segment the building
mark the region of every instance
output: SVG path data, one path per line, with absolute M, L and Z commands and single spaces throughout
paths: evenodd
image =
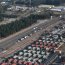
M 40 5 L 37 7 L 42 8 L 53 8 L 55 6 L 53 5 Z
M 55 14 L 59 14 L 63 15 L 65 12 L 65 7 L 63 6 L 60 6 L 52 8 L 49 10 L 51 11 Z

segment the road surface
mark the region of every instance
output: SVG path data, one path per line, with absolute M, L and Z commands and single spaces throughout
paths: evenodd
M 32 35 L 34 35 L 28 38 L 28 40 L 26 39 L 19 43 L 18 43 L 17 44 L 15 43 L 20 37 L 28 33 L 29 34 L 30 30 L 32 30 L 32 29 L 27 29 L 28 31 L 27 32 L 25 31 L 25 33 L 22 33 L 22 31 L 21 31 L 18 34 L 17 33 L 9 37 L 4 39 L 4 40 L 1 40 L 0 45 L 2 48 L 5 48 L 7 51 L 5 54 L 7 53 L 8 56 L 9 52 L 16 50 L 16 47 L 18 49 L 18 46 L 20 48 L 27 46 L 28 44 L 31 44 L 31 42 L 35 41 L 36 39 L 38 39 L 40 36 L 45 30 L 50 30 L 51 28 L 60 22 L 58 20 L 56 20 L 56 23 L 55 22 L 49 21 L 49 22 L 43 24 L 40 24 L 40 25 L 38 24 L 40 27 L 43 27 L 43 30 L 41 30 L 40 31 Z M 24 46 L 22 46 L 25 43 L 25 45 Z M 11 48 L 8 48 L 8 47 L 11 47 Z M 13 46 L 10 46 L 13 45 Z M 34 26 L 33 26 L 34 27 Z M 20 46 L 21 46 L 21 47 Z M 7 48 L 7 49 L 6 48 Z M 0 56 L 1 56 L 1 55 Z
M 42 22 L 41 22 L 34 24 L 31 26 L 23 30 L 19 31 L 19 32 L 8 37 L 0 40 L 0 48 L 2 49 L 6 49 L 11 46 L 15 44 L 19 38 L 21 38 L 29 34 L 33 31 L 33 28 L 37 26 L 38 27 L 42 26 L 42 23 L 45 23 L 47 21 L 45 20 Z M 12 41 L 13 41 L 13 42 L 12 43 Z

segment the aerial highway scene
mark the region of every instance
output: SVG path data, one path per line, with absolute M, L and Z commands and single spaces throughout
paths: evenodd
M 65 65 L 65 0 L 0 0 L 0 65 Z

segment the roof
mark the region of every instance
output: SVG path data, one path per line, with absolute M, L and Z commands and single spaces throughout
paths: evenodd
M 49 10 L 56 11 L 60 11 L 58 12 L 63 11 L 65 10 L 65 7 L 63 6 L 57 6 L 59 7 L 55 7 Z
M 54 5 L 40 5 L 37 7 L 41 8 L 40 7 L 46 8 L 45 7 L 47 8 L 54 7 Z

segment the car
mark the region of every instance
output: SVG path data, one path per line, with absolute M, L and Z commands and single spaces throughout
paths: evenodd
M 30 33 L 30 36 L 32 36 L 32 33 Z
M 36 28 L 38 28 L 37 26 Z
M 44 28 L 39 28 L 42 30 Z
M 35 29 L 34 33 L 38 32 L 36 31 Z
M 24 40 L 24 36 L 23 38 L 22 36 L 21 41 Z
M 24 37 L 25 39 L 29 37 L 28 35 Z
M 35 30 L 37 28 L 32 28 Z
M 39 31 L 40 31 L 40 29 L 36 30 Z
M 54 40 L 55 39 L 58 39 L 58 35 L 53 35 Z
M 20 40 L 16 41 L 18 42 L 22 41 Z

